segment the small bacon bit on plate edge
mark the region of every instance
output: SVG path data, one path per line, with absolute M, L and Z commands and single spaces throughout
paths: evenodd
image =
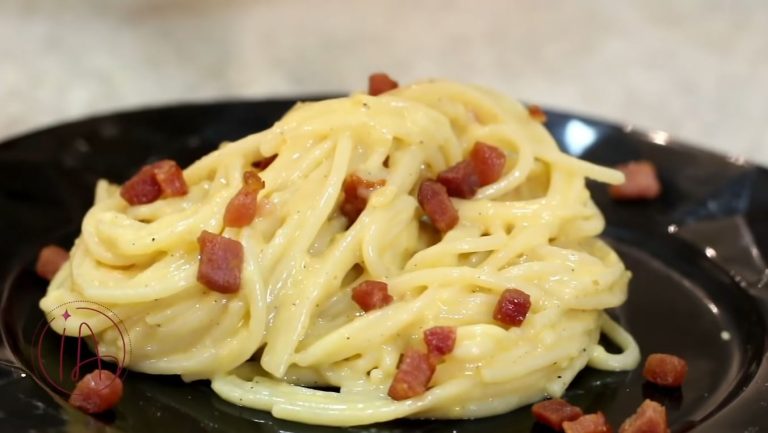
M 577 406 L 573 405 L 562 399 L 555 398 L 541 401 L 533 405 L 531 409 L 534 416 L 537 422 L 544 424 L 555 430 L 562 431 L 562 423 L 566 421 L 573 421 L 583 416 L 583 411 Z
M 612 433 L 612 429 L 607 420 L 602 412 L 598 412 L 596 413 L 584 415 L 574 421 L 567 421 L 562 424 L 565 433 Z
M 636 160 L 624 164 L 620 164 L 614 167 L 625 175 L 625 183 L 618 185 L 611 185 L 608 190 L 611 198 L 617 201 L 627 201 L 650 200 L 658 198 L 662 192 L 662 186 L 657 173 L 655 166 L 651 161 L 645 160 Z
M 647 398 L 639 407 L 636 412 L 624 421 L 619 428 L 619 433 L 670 433 L 668 422 L 666 408 L 662 405 Z
M 84 412 L 90 414 L 100 413 L 110 409 L 117 405 L 121 399 L 123 394 L 123 384 L 121 379 L 108 370 L 94 370 L 94 371 L 82 377 L 78 382 L 68 400 L 72 405 Z
M 660 386 L 667 387 L 680 387 L 686 379 L 688 367 L 687 363 L 684 359 L 674 355 L 659 353 L 653 353 L 648 356 L 644 365 L 643 375 L 648 381 Z

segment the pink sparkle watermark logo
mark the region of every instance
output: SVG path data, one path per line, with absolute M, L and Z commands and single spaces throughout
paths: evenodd
M 90 301 L 72 301 L 60 305 L 46 313 L 46 317 L 38 326 L 35 336 L 34 349 L 36 353 L 35 367 L 39 378 L 61 393 L 72 396 L 75 385 L 81 377 L 95 370 L 111 370 L 118 379 L 123 380 L 127 371 L 125 367 L 130 357 L 130 339 L 124 322 L 109 307 Z M 103 348 L 94 329 L 99 329 L 99 335 L 110 334 L 110 341 L 118 344 L 108 353 L 102 353 Z M 111 383 L 105 383 L 102 388 L 108 388 Z

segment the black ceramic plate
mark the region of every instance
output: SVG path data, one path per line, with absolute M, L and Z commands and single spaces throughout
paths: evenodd
M 633 273 L 628 303 L 612 313 L 636 336 L 643 353 L 673 352 L 689 362 L 689 378 L 681 390 L 665 390 L 645 383 L 639 369 L 618 374 L 585 369 L 570 387 L 566 397 L 590 411 L 602 410 L 616 427 L 647 397 L 666 404 L 673 432 L 768 432 L 768 364 L 767 345 L 768 290 L 762 253 L 768 252 L 768 170 L 671 142 L 658 144 L 657 136 L 578 116 L 550 112 L 547 126 L 566 152 L 606 165 L 642 158 L 656 162 L 665 189 L 659 200 L 643 203 L 614 203 L 608 199 L 604 185 L 590 185 L 595 200 L 606 215 L 609 227 L 605 235 L 615 246 Z M 43 317 L 37 306 L 47 283 L 33 274 L 33 262 L 40 247 L 51 242 L 69 246 L 77 235 L 82 216 L 92 201 L 94 184 L 100 177 L 122 182 L 142 164 L 167 156 L 187 165 L 225 140 L 233 140 L 271 125 L 294 101 L 283 100 L 189 105 L 116 114 L 64 125 L 8 141 L 0 146 L 0 275 L 2 279 L 2 331 L 5 347 L 0 349 L 0 429 L 17 432 L 47 431 L 174 432 L 445 432 L 548 432 L 534 423 L 528 408 L 486 419 L 457 421 L 401 421 L 344 430 L 303 425 L 275 419 L 262 412 L 238 407 L 218 399 L 205 382 L 186 384 L 176 377 L 156 377 L 128 372 L 124 398 L 115 410 L 94 419 L 71 409 L 35 367 L 38 345 L 56 348 L 58 339 L 49 333 L 40 344 L 34 334 Z M 75 360 L 74 348 L 68 345 L 61 359 Z M 43 350 L 43 358 L 59 358 L 58 350 Z

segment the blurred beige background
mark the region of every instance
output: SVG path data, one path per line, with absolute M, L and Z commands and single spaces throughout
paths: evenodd
M 740 155 L 768 165 L 768 1 L 662 0 L 632 1 L 591 0 L 573 1 L 539 0 L 502 1 L 264 0 L 0 0 L 0 138 L 63 121 L 108 111 L 183 101 L 343 92 L 363 88 L 369 72 L 383 69 L 402 81 L 438 76 L 484 84 L 530 102 L 661 130 L 723 154 Z

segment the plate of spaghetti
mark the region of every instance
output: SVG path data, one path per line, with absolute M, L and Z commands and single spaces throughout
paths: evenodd
M 490 89 L 446 80 L 426 80 L 402 86 L 384 74 L 373 74 L 367 90 L 342 97 L 194 104 L 113 114 L 51 128 L 0 144 L 3 254 L 2 357 L 0 387 L 19 398 L 0 402 L 0 417 L 16 431 L 140 431 L 427 432 L 448 431 L 683 432 L 759 431 L 768 427 L 768 276 L 762 254 L 768 247 L 768 172 L 763 168 L 698 150 L 659 134 L 523 104 Z

